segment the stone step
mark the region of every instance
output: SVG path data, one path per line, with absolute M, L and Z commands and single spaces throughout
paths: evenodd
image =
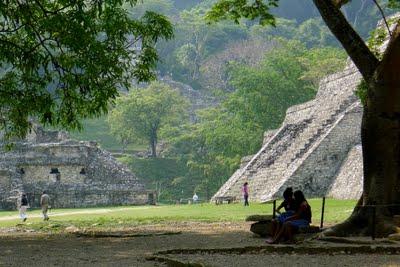
M 338 118 L 340 114 L 348 108 L 356 99 L 350 90 L 342 92 L 336 90 L 337 87 L 350 87 L 348 79 L 354 79 L 344 76 L 344 80 L 339 82 L 343 84 L 334 83 L 330 81 L 323 85 L 321 91 L 323 95 L 316 98 L 315 102 L 315 106 L 318 110 L 312 117 L 297 123 L 288 123 L 283 125 L 276 133 L 274 138 L 268 140 L 268 142 L 259 153 L 257 158 L 251 161 L 247 170 L 235 173 L 219 191 L 227 195 L 236 195 L 241 196 L 241 187 L 245 181 L 249 181 L 251 197 L 259 197 L 260 193 L 267 191 L 269 196 L 268 187 L 272 190 L 278 190 L 282 181 L 287 179 L 292 172 L 298 168 L 302 163 L 301 159 L 311 148 L 323 133 L 325 133 Z M 324 91 L 333 92 L 325 95 Z

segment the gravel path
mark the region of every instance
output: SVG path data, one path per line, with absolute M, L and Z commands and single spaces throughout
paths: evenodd
M 107 209 L 103 208 L 97 209 L 88 209 L 77 211 L 68 211 L 70 212 L 62 211 L 56 211 L 50 210 L 49 215 L 50 217 L 54 217 L 70 215 L 87 214 L 104 214 L 117 211 L 125 211 L 135 209 L 149 209 L 148 205 L 142 207 L 126 207 L 115 209 Z M 0 217 L 0 221 L 6 221 L 18 219 L 20 218 L 16 211 L 16 215 L 4 216 Z M 42 218 L 42 214 L 38 213 L 39 214 L 33 214 L 29 213 L 28 215 L 28 219 L 31 218 Z

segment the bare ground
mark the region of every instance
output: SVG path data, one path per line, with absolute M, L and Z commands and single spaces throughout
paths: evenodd
M 400 251 L 400 243 L 366 245 L 360 246 L 360 253 L 354 251 L 354 245 L 345 245 L 353 248 L 351 253 L 339 244 L 329 244 L 318 241 L 314 241 L 308 244 L 294 246 L 305 248 L 304 250 L 287 251 L 283 252 L 289 246 L 282 246 L 270 247 L 264 244 L 264 239 L 256 238 L 248 231 L 249 223 L 188 223 L 190 222 L 140 226 L 129 229 L 117 229 L 115 231 L 137 235 L 132 237 L 116 238 L 98 238 L 78 237 L 74 234 L 56 235 L 41 233 L 2 233 L 0 237 L 0 266 L 166 266 L 165 261 L 161 262 L 147 259 L 172 259 L 169 264 L 182 262 L 186 263 L 192 262 L 208 266 L 400 266 L 400 255 L 395 251 Z M 314 253 L 316 249 L 328 246 L 335 248 L 329 253 Z M 378 253 L 366 252 L 365 247 L 374 248 L 384 248 Z M 172 235 L 163 235 L 163 233 L 177 233 Z M 252 249 L 245 251 L 241 249 L 251 247 Z

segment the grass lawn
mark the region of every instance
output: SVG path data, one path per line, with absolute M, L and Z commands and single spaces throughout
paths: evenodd
M 229 204 L 217 205 L 206 203 L 205 204 L 185 205 L 133 206 L 108 207 L 79 209 L 52 209 L 49 215 L 51 219 L 47 222 L 43 222 L 40 217 L 40 210 L 28 211 L 28 222 L 21 224 L 19 219 L 15 218 L 18 214 L 15 210 L 14 212 L 4 211 L 0 212 L 0 228 L 8 228 L 16 226 L 20 227 L 46 231 L 61 231 L 67 227 L 73 225 L 77 227 L 84 227 L 92 229 L 105 229 L 135 226 L 135 225 L 161 223 L 190 221 L 213 222 L 226 221 L 243 222 L 248 215 L 261 214 L 271 214 L 272 210 L 272 204 L 268 204 L 250 203 L 250 207 L 245 207 L 240 204 Z M 356 201 L 339 200 L 327 199 L 325 207 L 325 225 L 331 225 L 342 221 L 347 218 L 352 211 Z M 310 203 L 313 213 L 313 224 L 319 225 L 321 213 L 321 199 L 310 199 Z

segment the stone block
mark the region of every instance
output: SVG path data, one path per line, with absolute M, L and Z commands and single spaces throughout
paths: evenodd
M 298 233 L 307 234 L 313 233 L 317 233 L 321 231 L 319 227 L 317 226 L 311 225 L 308 227 L 303 227 L 299 228 L 299 229 Z
M 272 220 L 273 216 L 271 215 L 251 215 L 247 217 L 246 217 L 245 221 L 257 221 L 255 222 L 262 221 L 268 221 Z
M 271 236 L 272 234 L 272 225 L 271 221 L 261 221 L 259 222 L 258 222 L 251 224 L 250 231 L 262 237 Z

